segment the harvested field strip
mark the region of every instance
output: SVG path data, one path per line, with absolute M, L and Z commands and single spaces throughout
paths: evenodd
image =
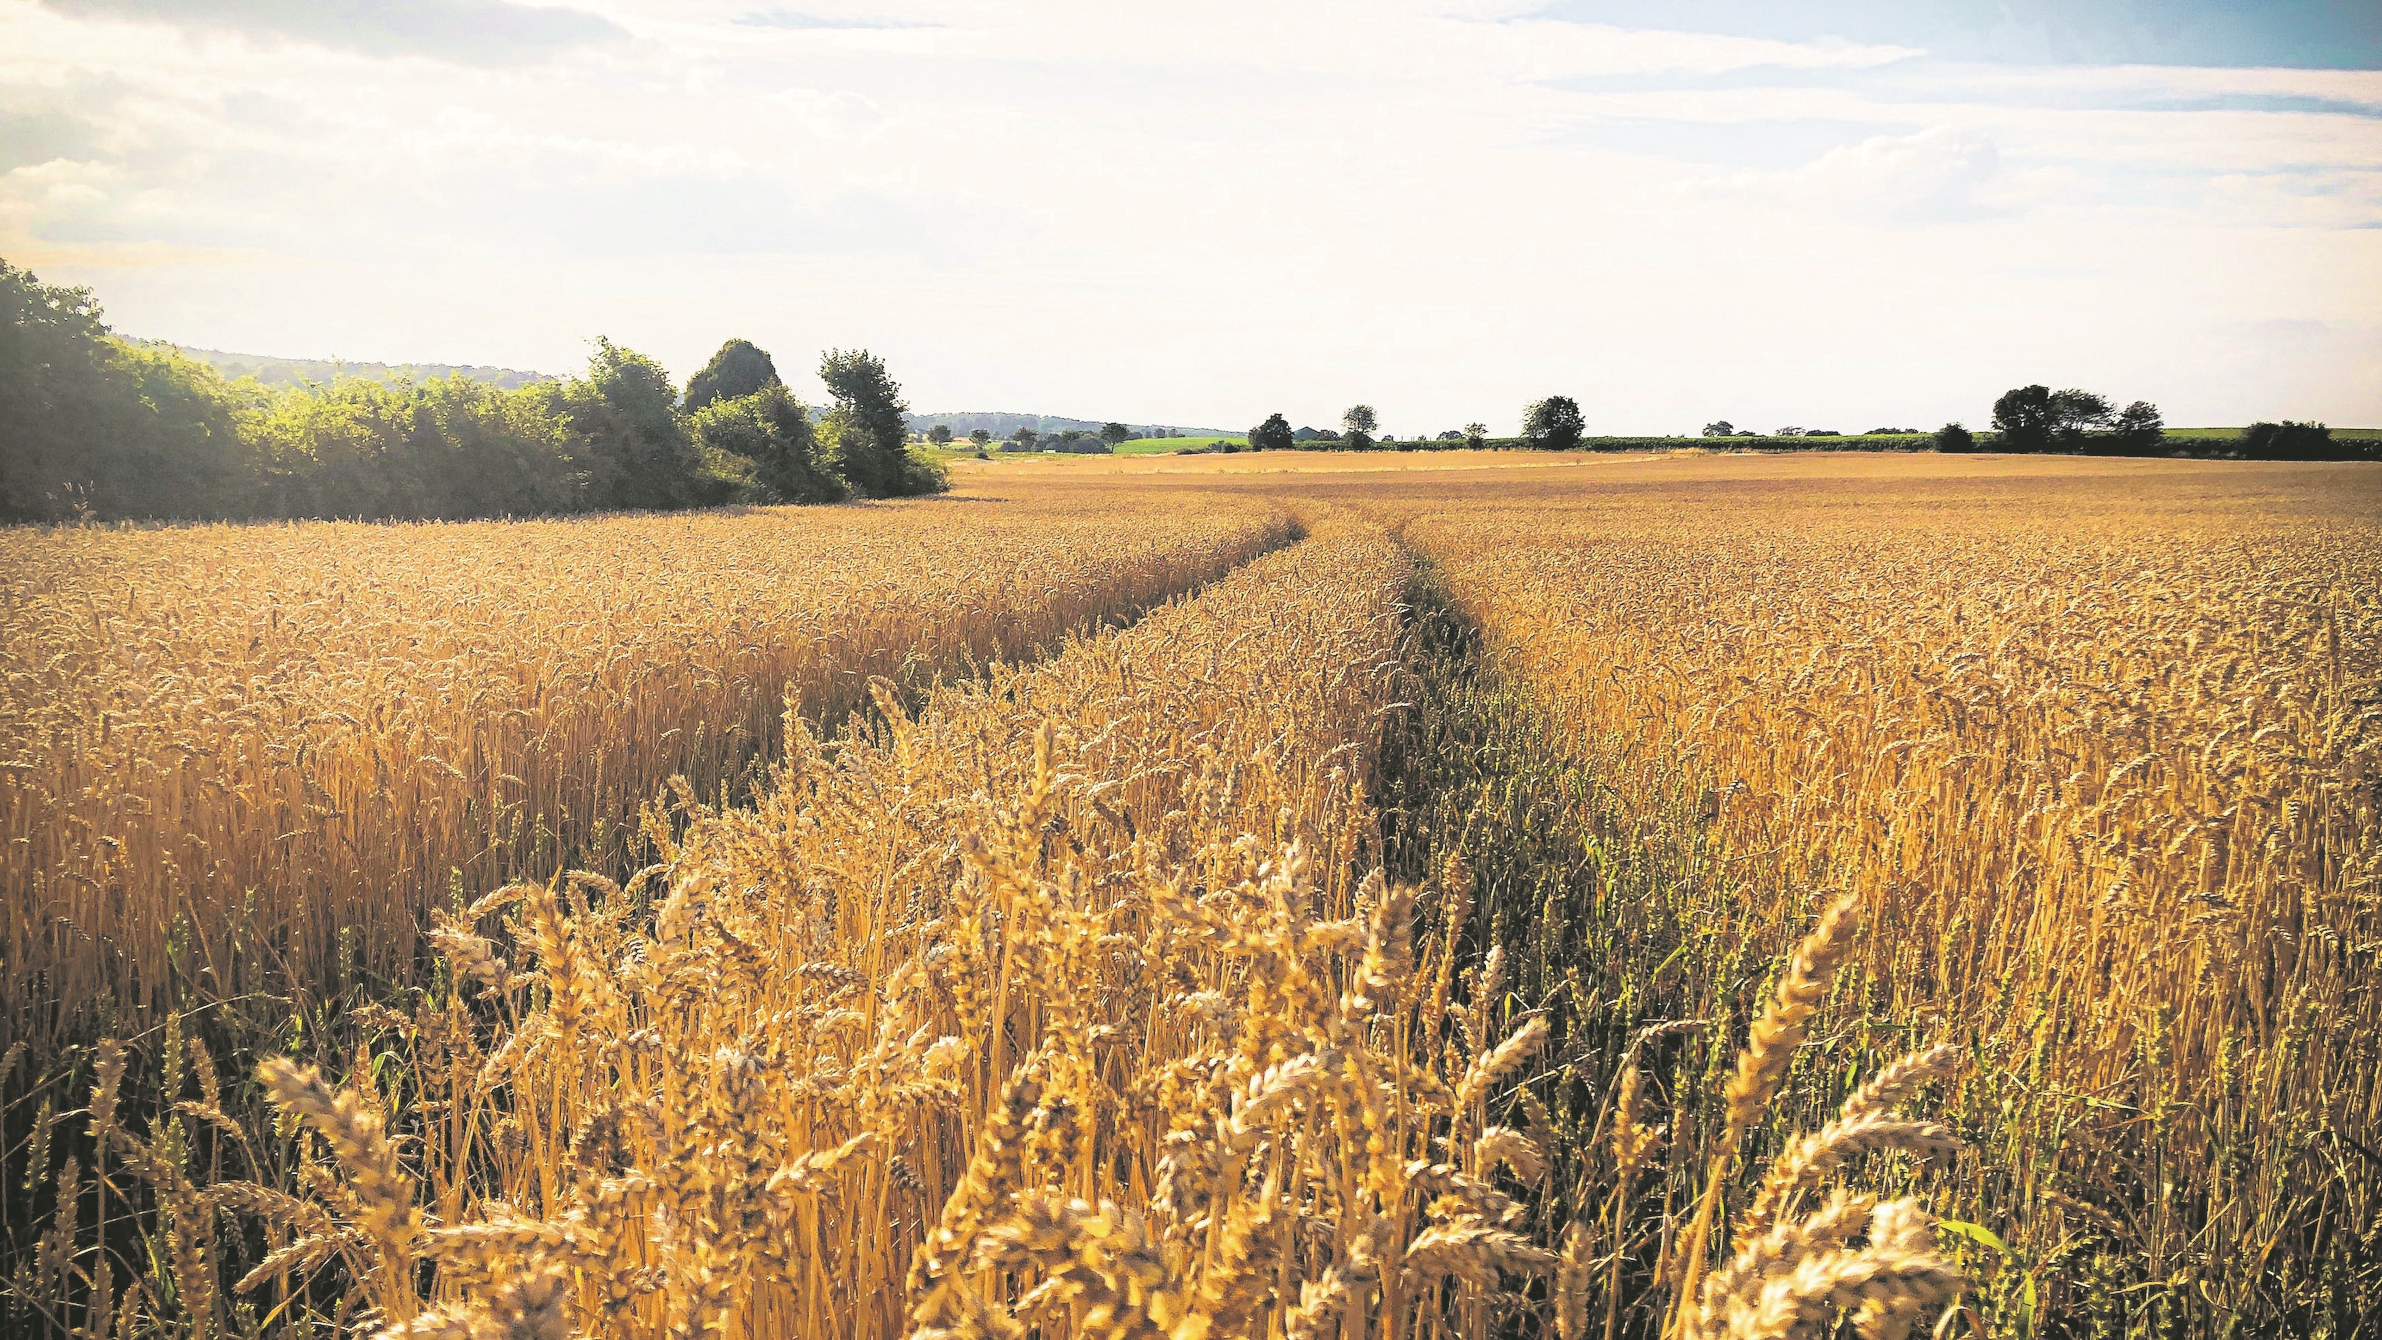
M 1536 511 L 1527 529 L 1493 506 L 1410 524 L 1503 673 L 1528 693 L 1574 771 L 1557 796 L 1584 828 L 1599 929 L 1583 938 L 1544 914 L 1498 928 L 1524 979 L 1601 1029 L 1658 1018 L 1745 1020 L 1767 970 L 1830 889 L 1862 888 L 1881 912 L 1860 939 L 1753 1153 L 1809 1125 L 1882 1059 L 1925 1041 L 1955 1041 L 1968 1053 L 1950 1111 L 1979 1153 L 1940 1193 L 1957 1216 L 1985 1226 L 1973 1249 L 1988 1317 L 2016 1330 L 2099 1318 L 2162 1331 L 2352 1331 L 2382 1316 L 2381 1185 L 2365 1152 L 2382 1147 L 2382 1088 L 2373 1059 L 2382 1003 L 2364 983 L 2382 930 L 2374 775 L 2381 770 L 2382 610 L 2372 531 L 2303 522 L 2252 529 L 2200 523 L 2030 525 L 2018 511 L 1931 517 L 1925 529 L 1844 511 L 1819 528 L 1713 510 L 1692 518 Z M 1733 1049 L 1724 1027 L 1676 1054 L 1670 1088 L 1703 1094 Z M 1667 1171 L 1683 1188 L 1693 1159 Z
M 841 717 L 875 675 L 912 687 L 992 661 L 1030 657 L 1070 632 L 1122 620 L 1287 540 L 1294 528 L 1281 508 L 1259 500 L 1075 502 L 1062 495 L 1014 505 L 964 501 L 547 522 L 0 532 L 0 644 L 8 649 L 0 699 L 0 893 L 7 901 L 4 1033 L 38 1042 L 95 1027 L 94 1002 L 136 1019 L 172 999 L 298 991 L 298 1004 L 351 980 L 406 979 L 420 916 L 429 907 L 568 863 L 618 868 L 635 842 L 634 813 L 668 777 L 685 776 L 707 799 L 737 792 L 765 760 L 786 704 L 815 719 Z

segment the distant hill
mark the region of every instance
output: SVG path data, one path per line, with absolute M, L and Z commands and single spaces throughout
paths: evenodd
M 292 386 L 354 378 L 390 383 L 406 380 L 419 381 L 456 374 L 508 390 L 535 383 L 560 380 L 551 374 L 477 365 L 403 364 L 284 358 L 171 345 L 183 356 L 213 366 L 230 379 L 252 376 L 268 386 Z
M 923 433 L 937 424 L 947 425 L 955 436 L 963 437 L 978 428 L 986 429 L 995 439 L 1007 438 L 1020 427 L 1032 428 L 1038 433 L 1047 434 L 1070 430 L 1096 432 L 1107 422 L 1055 416 L 1005 412 L 957 412 L 953 413 L 911 413 L 906 417 L 911 432 Z M 1136 437 L 1178 436 L 1216 436 L 1237 435 L 1236 431 L 1176 425 L 1126 424 Z

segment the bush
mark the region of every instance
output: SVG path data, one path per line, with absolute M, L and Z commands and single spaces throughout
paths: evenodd
M 2243 457 L 2252 460 L 2322 460 L 2335 458 L 2336 448 L 2329 428 L 2321 422 L 2302 422 L 2285 420 L 2279 423 L 2263 421 L 2249 425 L 2244 431 L 2241 440 Z
M 733 500 L 766 503 L 801 503 L 835 501 L 846 495 L 846 485 L 820 461 L 809 410 L 781 384 L 772 384 L 761 390 L 732 399 L 716 400 L 691 417 L 691 428 L 708 464 L 720 477 L 740 481 Z
M 1973 434 L 1957 421 L 1947 423 L 1933 434 L 1932 440 L 1935 451 L 1947 453 L 1968 453 L 1976 450 L 1976 440 Z

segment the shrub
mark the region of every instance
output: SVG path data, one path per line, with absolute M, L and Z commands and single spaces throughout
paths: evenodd
M 1947 453 L 1966 453 L 1976 451 L 1976 440 L 1973 434 L 1957 421 L 1952 421 L 1939 428 L 1933 436 L 1934 450 Z

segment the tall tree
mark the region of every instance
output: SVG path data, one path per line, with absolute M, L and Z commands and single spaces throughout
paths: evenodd
M 1526 407 L 1523 419 L 1523 434 L 1533 447 L 1544 450 L 1570 450 L 1578 447 L 1584 430 L 1584 419 L 1577 402 L 1568 396 L 1554 395 L 1535 402 Z
M 1112 450 L 1134 436 L 1129 426 L 1121 422 L 1112 421 L 1103 424 L 1099 432 L 1099 436 Z
M 2039 383 L 2007 390 L 1993 405 L 1992 424 L 1999 434 L 2002 450 L 2014 452 L 2040 452 L 2048 449 L 2057 422 L 2050 389 Z
M 2115 416 L 2115 410 L 2107 398 L 2081 388 L 2067 388 L 2054 393 L 2049 401 L 2055 433 L 2072 444 L 2086 433 L 2108 427 Z
M 948 478 L 939 467 L 908 452 L 907 409 L 899 384 L 891 379 L 882 360 L 863 350 L 830 349 L 823 354 L 819 374 L 835 401 L 821 428 L 827 461 L 855 492 L 868 497 L 900 496 L 940 491 L 948 486 Z
M 2136 400 L 2117 413 L 2112 424 L 2114 439 L 2117 449 L 2126 454 L 2145 454 L 2159 450 L 2164 443 L 2163 418 L 2156 406 L 2146 401 Z
M 1251 451 L 1288 450 L 1295 446 L 1293 431 L 1282 414 L 1277 412 L 1272 414 L 1258 426 L 1250 430 L 1247 438 Z
M 1341 421 L 1351 448 L 1355 450 L 1365 450 L 1373 445 L 1371 434 L 1378 428 L 1378 415 L 1374 408 L 1368 404 L 1358 403 L 1344 411 Z
M 587 476 L 589 506 L 619 509 L 668 509 L 707 502 L 711 484 L 676 407 L 677 393 L 666 371 L 653 360 L 598 337 L 586 372 L 556 391 Z
M 717 401 L 751 395 L 769 386 L 782 384 L 771 355 L 745 339 L 730 339 L 721 346 L 706 365 L 688 379 L 682 409 L 691 416 Z

